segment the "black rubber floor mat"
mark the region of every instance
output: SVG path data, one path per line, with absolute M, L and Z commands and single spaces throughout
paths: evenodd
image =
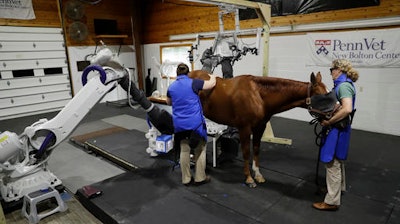
M 172 166 L 172 161 L 168 160 L 168 156 L 161 156 L 156 158 L 152 157 L 145 151 L 148 146 L 148 140 L 145 136 L 145 133 L 137 130 L 132 130 L 127 130 L 114 133 L 108 135 L 100 136 L 88 139 L 85 142 L 88 148 L 94 152 L 99 154 L 126 169 L 130 170 L 134 170 L 138 168 L 149 168 L 160 162 L 164 162 Z
M 80 135 L 78 135 L 70 137 L 70 141 L 78 145 L 79 146 L 85 146 L 85 143 L 88 139 L 99 138 L 99 137 L 108 135 L 124 131 L 127 131 L 127 129 L 117 126 L 115 127 L 113 127 L 105 129 L 92 132 Z
M 104 194 L 96 198 L 90 199 L 83 196 L 82 192 L 78 189 L 77 196 L 80 202 L 90 211 L 104 223 L 139 223 L 143 224 L 158 223 L 213 223 L 224 224 L 255 223 L 253 219 L 210 200 L 206 193 L 199 195 L 180 183 L 180 173 L 172 171 L 166 167 L 160 167 L 156 169 L 139 170 L 136 172 L 128 172 L 104 181 L 93 185 L 93 186 L 102 190 Z

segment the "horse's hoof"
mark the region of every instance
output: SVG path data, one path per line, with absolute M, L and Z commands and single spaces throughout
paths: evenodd
M 253 188 L 257 187 L 257 184 L 254 182 L 250 183 L 246 183 L 247 186 L 251 188 Z
M 262 183 L 266 182 L 265 178 L 261 176 L 257 177 L 255 177 L 256 182 L 258 183 Z

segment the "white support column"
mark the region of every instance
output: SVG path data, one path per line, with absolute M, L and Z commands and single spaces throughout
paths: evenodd
M 263 49 L 263 76 L 268 76 L 269 60 L 269 44 L 270 30 L 271 10 L 271 6 L 266 4 L 260 3 L 258 3 L 258 7 L 256 11 L 263 24 L 263 40 L 264 44 Z
M 263 50 L 263 76 L 268 76 L 269 72 L 268 70 L 269 68 L 269 44 L 270 30 L 271 10 L 271 6 L 266 4 L 261 3 L 257 3 L 258 7 L 256 11 L 263 24 L 263 45 L 264 43 Z M 270 122 L 268 122 L 266 128 L 262 137 L 262 141 L 275 143 L 280 144 L 286 144 L 291 145 L 293 140 L 289 139 L 275 137 Z

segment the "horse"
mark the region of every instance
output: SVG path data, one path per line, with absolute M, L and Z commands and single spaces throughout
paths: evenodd
M 240 144 L 244 162 L 244 167 L 245 183 L 250 187 L 257 187 L 255 180 L 259 183 L 266 182 L 259 170 L 259 152 L 261 139 L 266 127 L 267 123 L 273 115 L 297 107 L 307 108 L 310 103 L 310 97 L 314 95 L 323 94 L 327 94 L 327 89 L 322 80 L 322 75 L 318 72 L 317 75 L 310 74 L 310 82 L 305 82 L 287 79 L 272 77 L 265 77 L 250 75 L 242 75 L 227 79 L 216 77 L 216 84 L 214 88 L 210 90 L 203 90 L 199 92 L 200 99 L 203 109 L 204 116 L 217 123 L 238 128 L 240 139 Z M 209 79 L 208 72 L 200 70 L 194 70 L 189 73 L 189 77 L 207 80 Z M 252 134 L 253 152 L 253 156 L 252 169 L 254 172 L 254 180 L 251 174 L 249 165 L 251 136 Z

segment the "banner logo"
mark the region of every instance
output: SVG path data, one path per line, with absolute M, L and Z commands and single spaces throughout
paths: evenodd
M 329 53 L 328 49 L 324 46 L 330 46 L 331 44 L 331 40 L 316 40 L 315 43 L 315 45 L 317 49 L 316 53 L 319 55 L 322 53 L 325 55 L 328 55 Z

